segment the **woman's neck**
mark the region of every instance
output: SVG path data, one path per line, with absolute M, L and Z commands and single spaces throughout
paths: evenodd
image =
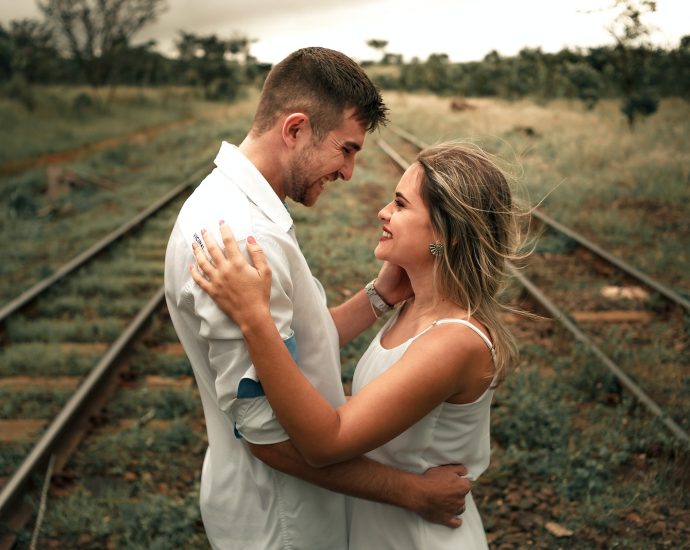
M 463 310 L 459 306 L 444 296 L 440 295 L 434 284 L 433 277 L 433 269 L 426 269 L 419 272 L 413 272 L 407 271 L 413 291 L 414 295 L 413 299 L 409 300 L 406 308 L 409 320 L 418 320 L 423 323 L 433 321 L 449 314 L 456 315 Z

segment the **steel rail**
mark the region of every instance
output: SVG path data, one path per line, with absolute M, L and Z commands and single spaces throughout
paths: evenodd
M 688 445 L 690 445 L 690 435 L 686 432 L 665 412 L 610 358 L 559 308 L 535 285 L 517 270 L 513 265 L 509 263 L 509 268 L 512 274 L 529 293 L 543 307 L 567 330 L 580 342 L 586 346 L 616 377 L 624 387 L 630 391 L 652 414 L 658 417 L 671 432 Z
M 208 163 L 204 163 L 204 165 L 195 170 L 191 176 L 185 182 L 174 188 L 118 228 L 107 235 L 74 258 L 59 268 L 51 275 L 41 280 L 12 300 L 4 305 L 0 310 L 0 323 L 61 279 L 83 265 L 93 257 L 105 249 L 166 205 L 190 187 L 198 182 L 202 171 L 208 171 Z
M 626 388 L 655 416 L 659 418 L 670 431 L 687 445 L 690 446 L 690 436 L 665 412 L 611 359 L 561 310 L 535 285 L 523 275 L 509 262 L 508 266 L 511 273 L 539 304 L 543 307 L 574 336 L 577 340 L 583 344 L 605 365 L 620 382 Z M 388 154 L 402 170 L 406 170 L 409 164 L 383 140 L 379 139 L 377 143 L 382 150 Z
M 547 225 L 559 232 L 565 235 L 609 263 L 615 266 L 624 272 L 675 303 L 690 313 L 690 300 L 686 299 L 672 289 L 659 282 L 633 266 L 608 252 L 590 240 L 558 222 L 538 209 L 533 209 L 532 215 Z
M 565 235 L 607 262 L 615 266 L 627 274 L 690 312 L 690 301 L 669 287 L 658 281 L 621 259 L 608 252 L 587 238 L 562 224 L 535 207 L 530 213 L 536 218 L 553 229 Z M 388 127 L 392 132 L 420 149 L 427 147 L 425 143 L 406 131 L 396 127 Z
M 386 127 L 400 137 L 407 141 L 421 150 L 429 146 L 430 145 L 420 140 L 412 134 L 396 126 L 391 125 Z
M 111 373 L 118 360 L 147 321 L 163 302 L 164 290 L 161 286 L 111 346 L 62 409 L 0 492 L 0 520 L 5 521 L 13 513 L 33 474 L 44 468 L 53 453 L 64 441 L 66 437 L 79 421 L 83 421 L 83 412 L 102 390 L 103 383 Z

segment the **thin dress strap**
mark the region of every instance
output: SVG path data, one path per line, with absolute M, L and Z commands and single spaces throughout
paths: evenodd
M 493 358 L 495 359 L 495 352 L 494 347 L 490 339 L 478 328 L 470 322 L 463 319 L 448 318 L 446 319 L 441 319 L 433 322 L 431 326 L 427 328 L 424 332 L 428 330 L 432 327 L 437 325 L 453 323 L 465 325 L 479 335 L 485 343 L 489 349 Z

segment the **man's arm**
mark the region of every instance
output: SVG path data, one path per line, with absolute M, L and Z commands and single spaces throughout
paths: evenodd
M 469 480 L 462 477 L 467 471 L 463 465 L 451 465 L 434 468 L 420 475 L 393 468 L 364 457 L 354 459 L 321 468 L 311 468 L 290 441 L 269 445 L 259 445 L 248 443 L 250 450 L 256 457 L 275 469 L 332 491 L 355 497 L 397 506 L 415 512 L 428 521 L 454 528 L 459 527 L 462 522 L 458 515 L 464 512 L 466 495 L 471 488 Z
M 343 304 L 330 308 L 330 312 L 339 335 L 339 345 L 342 347 L 372 325 L 382 313 L 374 311 L 364 290 L 360 290 Z
M 364 289 L 360 289 L 356 294 L 340 305 L 329 309 L 339 334 L 339 341 L 341 348 L 373 324 L 375 320 L 383 314 L 372 306 Z M 385 261 L 375 281 L 374 287 L 379 295 L 387 304 L 394 305 L 412 296 L 412 290 L 407 276 L 403 269 Z

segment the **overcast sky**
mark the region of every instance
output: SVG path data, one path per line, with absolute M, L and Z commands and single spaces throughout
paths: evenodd
M 493 48 L 507 57 L 526 47 L 540 47 L 547 52 L 554 52 L 566 47 L 588 47 L 612 44 L 612 39 L 605 29 L 618 12 L 609 9 L 615 0 L 251 0 L 168 0 L 169 10 L 135 37 L 135 42 L 151 38 L 157 40 L 160 50 L 167 54 L 174 52 L 174 42 L 180 30 L 201 34 L 214 34 L 224 37 L 240 34 L 256 40 L 250 52 L 261 61 L 275 63 L 294 50 L 306 46 L 324 46 L 340 50 L 359 60 L 378 59 L 380 54 L 368 47 L 365 41 L 375 38 L 389 41 L 386 52 L 402 54 L 407 62 L 415 56 L 423 60 L 431 53 L 447 53 L 452 61 L 479 61 Z M 652 36 L 654 44 L 674 49 L 683 35 L 690 34 L 690 0 L 657 0 L 657 12 L 642 20 L 657 29 Z M 0 22 L 5 24 L 13 19 L 40 16 L 33 0 L 0 0 Z

